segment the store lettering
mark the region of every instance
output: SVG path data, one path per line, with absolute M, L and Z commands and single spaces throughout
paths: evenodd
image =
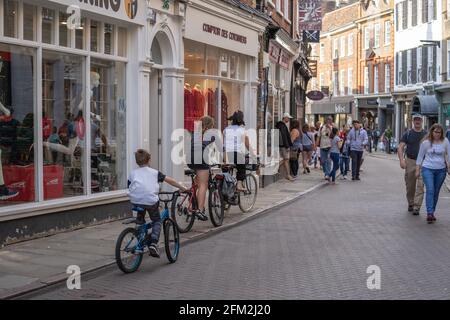
M 108 10 L 111 6 L 111 8 L 114 12 L 118 12 L 120 8 L 121 4 L 121 0 L 79 0 L 79 2 L 87 4 L 89 3 L 90 5 L 95 6 L 100 8 L 104 8 Z
M 203 23 L 203 31 L 208 33 L 235 41 L 244 44 L 248 43 L 247 42 L 247 37 L 216 27 L 205 23 L 204 25 Z

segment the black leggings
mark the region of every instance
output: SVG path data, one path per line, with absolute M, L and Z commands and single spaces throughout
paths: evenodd
M 231 163 L 236 165 L 237 172 L 236 177 L 238 181 L 244 181 L 246 177 L 246 176 L 245 155 L 241 153 L 235 152 L 228 152 L 227 155 L 227 163 Z

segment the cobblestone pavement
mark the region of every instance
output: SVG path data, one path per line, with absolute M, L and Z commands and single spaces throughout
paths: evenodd
M 450 234 L 449 193 L 443 189 L 437 213 L 437 224 L 426 225 L 424 213 L 419 216 L 413 216 L 407 213 L 402 174 L 396 162 L 367 156 L 363 169 L 361 182 L 341 181 L 335 186 L 328 186 L 312 193 L 289 205 L 222 233 L 182 247 L 180 258 L 176 264 L 169 265 L 164 257 L 160 260 L 146 258 L 138 272 L 126 276 L 113 266 L 91 279 L 82 279 L 82 289 L 73 291 L 61 288 L 29 298 L 40 299 L 263 299 L 450 299 Z M 367 267 L 377 265 L 381 270 L 381 290 L 371 290 L 367 289 Z

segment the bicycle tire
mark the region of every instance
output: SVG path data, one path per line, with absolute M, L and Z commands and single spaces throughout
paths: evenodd
M 248 174 L 247 173 L 246 178 L 243 182 L 244 183 L 244 187 L 246 190 L 244 193 L 242 192 L 239 193 L 239 207 L 241 211 L 245 213 L 250 212 L 253 208 L 255 204 L 257 196 L 258 190 L 258 185 L 256 177 L 252 174 Z M 248 198 L 244 195 L 248 193 L 252 198 L 248 197 L 250 201 L 247 201 L 248 206 L 244 205 L 243 200 Z M 252 185 L 253 182 L 254 188 Z
M 222 225 L 223 224 L 224 216 L 224 200 L 222 192 L 220 190 L 220 186 L 215 186 L 209 189 L 208 202 L 209 215 L 212 223 L 214 227 L 218 227 Z M 219 203 L 220 201 L 219 208 L 217 203 L 212 201 L 217 201 L 218 199 Z
M 122 231 L 118 238 L 116 243 L 115 254 L 116 262 L 120 270 L 125 273 L 132 273 L 136 271 L 139 267 L 141 263 L 143 258 L 143 254 L 136 254 L 132 253 L 132 248 L 131 251 L 131 257 L 135 257 L 135 261 L 131 264 L 131 268 L 125 265 L 121 253 L 125 250 L 122 250 L 122 243 L 127 235 L 130 234 L 138 241 L 139 233 L 136 229 L 132 228 L 127 228 Z
M 178 228 L 171 218 L 164 221 L 164 238 L 166 255 L 170 263 L 175 263 L 178 257 L 180 248 L 180 239 L 179 232 Z
M 189 213 L 189 209 L 187 206 L 189 205 L 190 201 L 191 194 L 182 194 L 177 196 L 173 198 L 171 212 L 172 219 L 175 223 L 180 233 L 185 233 L 189 232 L 192 228 L 194 223 L 195 217 L 192 213 Z M 184 202 L 178 208 L 178 202 L 180 200 Z

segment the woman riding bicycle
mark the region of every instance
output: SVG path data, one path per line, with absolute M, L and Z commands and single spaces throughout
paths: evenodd
M 208 219 L 205 213 L 206 194 L 208 189 L 209 173 L 210 165 L 204 160 L 204 151 L 209 145 L 215 141 L 214 136 L 204 135 L 207 131 L 214 128 L 214 119 L 209 116 L 205 116 L 200 119 L 202 126 L 201 131 L 195 130 L 192 136 L 191 147 L 190 162 L 187 166 L 196 172 L 196 178 L 195 182 L 198 187 L 197 195 L 198 207 L 194 215 L 201 221 L 207 221 Z
M 244 115 L 242 111 L 237 111 L 227 120 L 231 120 L 231 124 L 224 131 L 224 141 L 225 159 L 225 163 L 232 163 L 236 165 L 237 173 L 236 175 L 237 183 L 236 191 L 244 193 L 245 189 L 242 182 L 246 179 L 246 169 L 245 160 L 246 150 L 251 150 L 249 139 L 245 129 Z M 251 151 L 251 155 L 255 153 Z

